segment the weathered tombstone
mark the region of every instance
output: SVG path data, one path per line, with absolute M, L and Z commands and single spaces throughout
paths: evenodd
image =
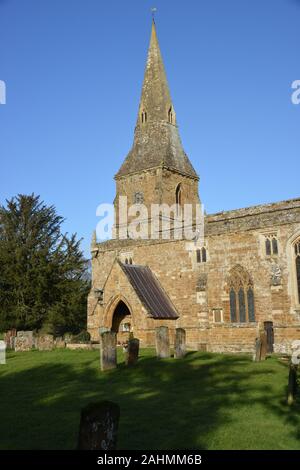
M 267 342 L 267 335 L 265 331 L 264 331 L 260 333 L 261 349 L 260 360 L 262 361 L 266 359 L 268 345 Z
M 54 340 L 53 335 L 47 334 L 41 334 L 38 336 L 37 343 L 37 347 L 39 351 L 49 351 L 53 349 L 54 347 Z
M 57 337 L 55 340 L 55 347 L 59 349 L 62 349 L 66 347 L 66 343 L 64 339 L 62 338 L 64 337 Z
M 10 349 L 14 349 L 14 340 L 17 335 L 17 333 L 16 329 L 12 329 L 7 331 L 4 336 L 4 340 L 6 344 L 6 347 Z
M 88 405 L 81 411 L 81 415 L 77 450 L 100 450 L 105 451 L 116 450 L 117 439 L 117 435 L 120 413 L 120 409 L 118 405 L 112 402 L 106 401 Z
M 6 364 L 6 342 L 2 340 L 0 340 L 0 364 Z
M 139 340 L 134 338 L 129 340 L 127 346 L 126 344 L 125 353 L 125 363 L 127 366 L 131 366 L 136 364 L 138 360 L 139 350 Z
M 28 336 L 16 336 L 14 342 L 14 348 L 16 352 L 30 351 L 32 348 L 32 343 Z
M 156 328 L 156 349 L 157 357 L 160 358 L 169 358 L 170 356 L 170 348 L 169 331 L 168 327 L 164 326 L 163 326 Z
M 116 344 L 117 336 L 115 332 L 108 331 L 100 334 L 100 356 L 101 370 L 103 371 L 111 369 L 116 368 L 117 364 Z
M 68 344 L 73 340 L 73 336 L 75 336 L 71 333 L 65 333 L 63 338 L 66 344 Z
M 186 333 L 184 329 L 180 328 L 176 328 L 175 336 L 174 353 L 174 357 L 177 358 L 183 358 L 186 354 Z
M 34 344 L 34 332 L 32 331 L 18 331 L 17 334 L 17 338 L 27 338 L 30 346 L 30 348 L 32 348 Z
M 259 362 L 261 359 L 261 348 L 262 344 L 260 338 L 256 338 L 255 343 L 255 350 L 254 354 L 253 359 L 255 362 Z

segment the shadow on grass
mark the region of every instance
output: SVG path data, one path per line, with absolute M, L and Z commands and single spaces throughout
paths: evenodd
M 253 405 L 262 410 L 263 417 L 269 415 L 271 422 L 262 424 L 269 426 L 275 440 L 276 433 L 272 426 L 273 420 L 282 422 L 282 426 L 288 425 L 288 432 L 299 438 L 299 403 L 290 410 L 284 403 L 285 383 L 278 384 L 278 376 L 282 370 L 277 361 L 255 364 L 246 356 L 226 356 L 203 353 L 190 353 L 182 360 L 159 360 L 142 351 L 137 367 L 127 368 L 122 362 L 116 370 L 103 373 L 99 370 L 98 353 L 65 355 L 60 353 L 57 360 L 55 353 L 46 353 L 48 361 L 27 369 L 4 374 L 0 379 L 0 405 L 2 426 L 0 432 L 1 449 L 75 449 L 81 408 L 91 402 L 106 399 L 114 401 L 120 405 L 121 413 L 118 447 L 124 449 L 197 449 L 214 448 L 214 433 L 224 427 L 223 448 L 229 448 L 231 424 L 240 419 L 242 427 L 248 424 L 244 420 L 250 419 L 249 427 L 261 425 L 251 414 Z M 18 361 L 18 355 L 12 353 L 11 360 Z M 242 442 L 236 444 L 231 448 L 241 448 Z M 285 376 L 288 371 L 286 366 L 281 374 Z M 263 448 L 271 448 L 266 441 Z M 261 448 L 254 442 L 252 448 Z M 222 444 L 222 435 L 218 442 Z

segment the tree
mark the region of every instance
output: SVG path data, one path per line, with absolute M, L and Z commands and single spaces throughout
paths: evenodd
M 0 206 L 0 332 L 9 328 L 26 329 L 39 329 L 43 328 L 55 334 L 61 334 L 66 331 L 79 332 L 86 324 L 86 299 L 89 288 L 89 282 L 86 277 L 87 263 L 80 249 L 80 240 L 76 240 L 76 235 L 69 236 L 62 233 L 63 218 L 57 214 L 54 206 L 46 206 L 39 196 L 31 195 L 21 195 L 6 201 L 6 206 Z

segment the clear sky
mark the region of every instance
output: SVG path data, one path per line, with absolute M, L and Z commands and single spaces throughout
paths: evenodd
M 91 235 L 97 224 L 96 207 L 101 203 L 113 201 L 115 189 L 113 177 L 130 149 L 136 119 L 151 26 L 151 6 L 157 7 L 156 25 L 184 147 L 200 177 L 200 195 L 208 213 L 299 197 L 299 147 L 300 105 L 296 106 L 291 103 L 291 83 L 300 78 L 299 46 L 300 42 L 300 0 L 5 0 L 0 0 L 0 79 L 5 81 L 7 89 L 7 105 L 0 105 L 0 203 L 19 193 L 37 193 L 47 204 L 54 204 L 60 214 L 66 217 L 65 230 L 84 238 L 83 247 L 87 254 Z

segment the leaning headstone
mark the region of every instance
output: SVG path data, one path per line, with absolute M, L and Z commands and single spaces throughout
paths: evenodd
M 47 334 L 41 334 L 38 336 L 37 343 L 37 347 L 39 351 L 49 351 L 53 349 L 54 347 L 54 340 L 53 335 Z
M 259 362 L 261 359 L 261 349 L 262 343 L 260 338 L 256 338 L 255 343 L 255 349 L 253 359 L 255 362 Z
M 288 405 L 292 405 L 294 402 L 296 396 L 297 390 L 297 373 L 298 365 L 291 363 L 289 369 L 288 388 L 288 397 L 287 401 Z
M 112 402 L 106 401 L 88 405 L 81 411 L 81 415 L 77 450 L 100 450 L 105 451 L 116 450 L 117 439 L 117 435 L 120 413 L 120 409 L 118 405 Z
M 139 350 L 139 340 L 137 339 L 131 339 L 126 346 L 125 351 L 125 363 L 127 366 L 131 366 L 136 364 L 138 360 Z
M 32 349 L 32 341 L 26 336 L 16 336 L 14 342 L 14 348 L 16 352 L 20 352 L 29 351 Z
M 177 358 L 183 358 L 186 354 L 186 333 L 184 329 L 180 328 L 176 328 L 175 338 L 174 351 L 174 357 Z
M 117 364 L 117 359 L 116 344 L 117 336 L 115 332 L 108 331 L 100 334 L 100 356 L 101 370 L 103 371 L 116 368 Z
M 169 331 L 168 327 L 164 326 L 163 326 L 156 328 L 156 349 L 157 357 L 160 358 L 169 358 L 170 356 L 170 348 Z
M 260 360 L 262 361 L 266 359 L 267 351 L 267 335 L 265 331 L 263 332 L 261 332 L 260 337 L 261 345 L 261 349 Z

